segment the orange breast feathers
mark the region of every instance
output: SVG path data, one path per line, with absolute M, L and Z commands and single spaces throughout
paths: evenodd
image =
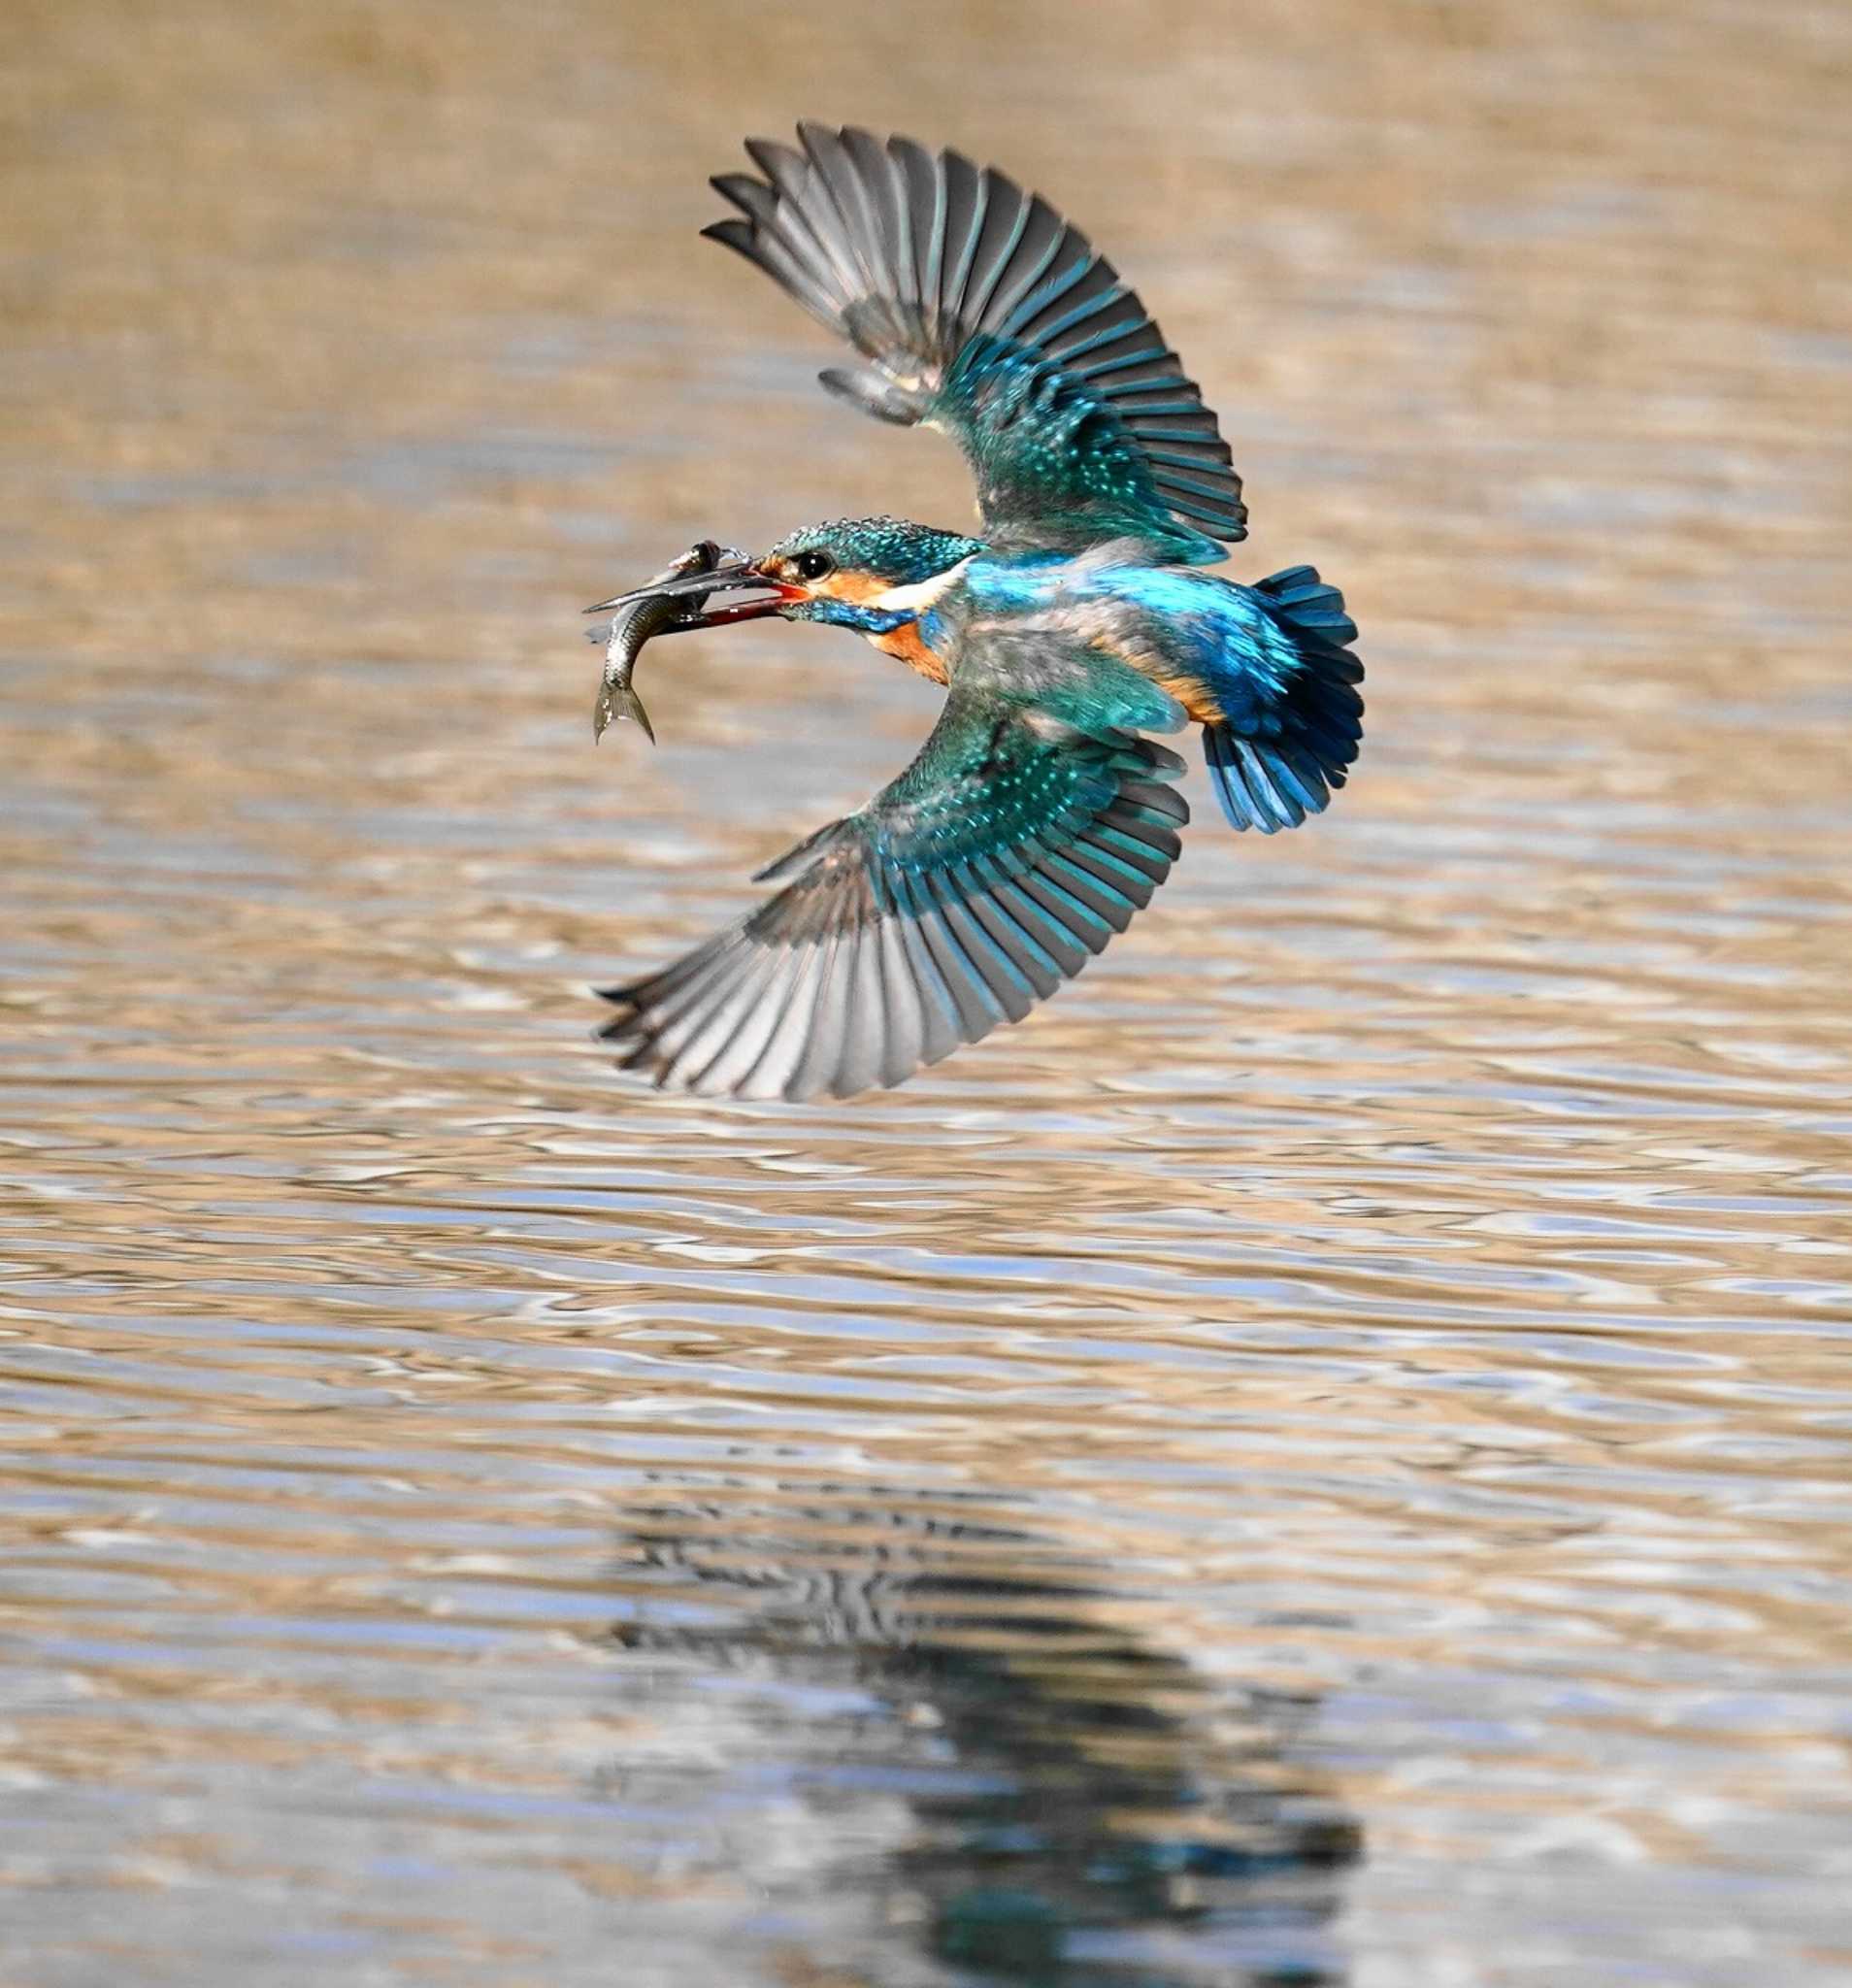
M 1019 635 L 1044 634 L 1070 646 L 1087 646 L 1148 679 L 1177 701 L 1191 720 L 1205 724 L 1217 724 L 1227 715 L 1214 690 L 1201 675 L 1179 667 L 1154 639 L 1145 617 L 1134 602 L 1099 595 L 1076 595 L 1054 599 L 1048 606 L 1003 619 L 978 621 L 976 627 L 1008 629 Z
M 1142 639 L 1136 624 L 1127 619 L 1094 634 L 1092 645 L 1096 649 L 1138 671 L 1177 700 L 1191 720 L 1203 724 L 1218 724 L 1226 715 L 1214 693 L 1201 677 L 1178 671 L 1154 644 Z
M 1127 655 L 1125 659 L 1131 662 L 1181 704 L 1190 719 L 1201 724 L 1220 723 L 1225 715 L 1223 708 L 1200 678 L 1163 674 L 1141 663 L 1136 656 Z
M 873 636 L 868 638 L 882 653 L 900 659 L 918 674 L 941 685 L 947 683 L 946 664 L 928 647 L 922 639 L 917 621 L 909 621 L 889 634 Z

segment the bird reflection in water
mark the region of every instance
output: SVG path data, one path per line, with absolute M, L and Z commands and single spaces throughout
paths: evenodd
M 788 1506 L 709 1492 L 639 1513 L 625 1542 L 625 1585 L 639 1596 L 637 1614 L 614 1632 L 626 1649 L 755 1675 L 809 1698 L 781 1738 L 819 1802 L 858 1767 L 907 1803 L 904 1835 L 826 1880 L 867 1886 L 876 1923 L 915 1943 L 958 1980 L 1085 1988 L 1336 1988 L 1347 1975 L 1329 1930 L 1362 1842 L 1357 1824 L 1289 1761 L 1310 1703 L 1218 1685 L 1125 1625 L 1135 1600 L 1102 1583 L 1072 1549 L 995 1521 L 999 1501 L 903 1494 L 809 1487 Z M 882 1715 L 815 1715 L 816 1696 L 850 1690 L 877 1704 Z

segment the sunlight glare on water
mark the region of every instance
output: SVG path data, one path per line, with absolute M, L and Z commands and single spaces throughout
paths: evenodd
M 0 103 L 9 182 L 0 492 L 0 1978 L 31 1988 L 252 1982 L 1113 1988 L 1824 1988 L 1852 1976 L 1852 294 L 1844 110 L 1852 15 L 1825 6 L 1257 6 L 1235 28 L 1210 10 L 955 6 L 925 18 L 546 5 L 127 6 L 24 7 Z M 1238 578 L 1315 559 L 1363 624 L 1371 715 L 1359 778 L 1317 823 L 1266 844 L 1222 829 L 1199 772 L 1179 873 L 1123 941 L 1046 1011 L 888 1096 L 801 1109 L 666 1099 L 619 1083 L 591 1044 L 590 985 L 667 956 L 749 901 L 748 872 L 897 771 L 930 724 L 935 693 L 839 636 L 773 626 L 658 646 L 639 670 L 663 745 L 589 731 L 596 667 L 574 614 L 704 534 L 761 547 L 801 519 L 889 510 L 959 524 L 970 494 L 948 447 L 854 419 L 811 385 L 837 353 L 764 282 L 693 238 L 742 137 L 810 114 L 952 142 L 1043 188 L 1127 270 L 1222 414 L 1255 512 Z

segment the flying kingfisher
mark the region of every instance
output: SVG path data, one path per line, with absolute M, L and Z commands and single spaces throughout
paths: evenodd
M 1143 735 L 1202 726 L 1209 779 L 1230 825 L 1272 834 L 1323 810 L 1359 751 L 1362 669 L 1340 593 L 1302 565 L 1245 586 L 1203 572 L 1246 533 L 1241 485 L 1215 419 L 1136 294 L 1046 202 L 953 151 L 806 122 L 798 149 L 753 140 L 745 148 L 762 176 L 724 174 L 711 183 L 740 212 L 703 231 L 757 265 L 871 363 L 821 374 L 823 386 L 884 421 L 942 429 L 966 455 L 978 484 L 978 536 L 881 516 L 803 526 L 755 561 L 701 547 L 656 582 L 588 612 L 649 610 L 651 632 L 774 616 L 850 629 L 947 690 L 938 721 L 913 763 L 860 810 L 823 827 L 759 875 L 782 887 L 755 911 L 660 973 L 601 992 L 619 1011 L 601 1032 L 630 1068 L 664 1089 L 794 1100 L 891 1085 L 1033 1008 L 1105 946 L 1168 876 L 1189 810 L 1174 785 L 1184 760 Z

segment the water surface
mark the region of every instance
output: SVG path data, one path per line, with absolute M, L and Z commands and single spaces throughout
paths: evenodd
M 919 20 L 569 6 L 256 9 L 30 6 L 4 83 L 6 430 L 1 448 L 0 1186 L 0 1916 L 9 1983 L 737 1983 L 739 1988 L 1826 1987 L 1852 1974 L 1852 299 L 1844 112 L 1852 16 L 1805 4 L 1250 10 L 955 6 Z M 1179 874 L 1126 939 L 1046 1011 L 889 1097 L 802 1110 L 660 1099 L 620 1085 L 589 1043 L 588 984 L 663 956 L 749 901 L 748 871 L 897 771 L 932 719 L 931 691 L 821 631 L 753 629 L 652 649 L 643 678 L 663 744 L 589 735 L 596 664 L 572 613 L 702 534 L 761 546 L 803 518 L 891 508 L 956 524 L 969 495 L 943 446 L 853 420 L 810 385 L 827 347 L 770 288 L 692 238 L 740 136 L 811 112 L 903 128 L 995 157 L 1071 208 L 1138 282 L 1225 416 L 1256 514 L 1238 576 L 1314 558 L 1364 623 L 1371 727 L 1359 778 L 1324 819 L 1270 844 L 1221 831 L 1203 780 Z

